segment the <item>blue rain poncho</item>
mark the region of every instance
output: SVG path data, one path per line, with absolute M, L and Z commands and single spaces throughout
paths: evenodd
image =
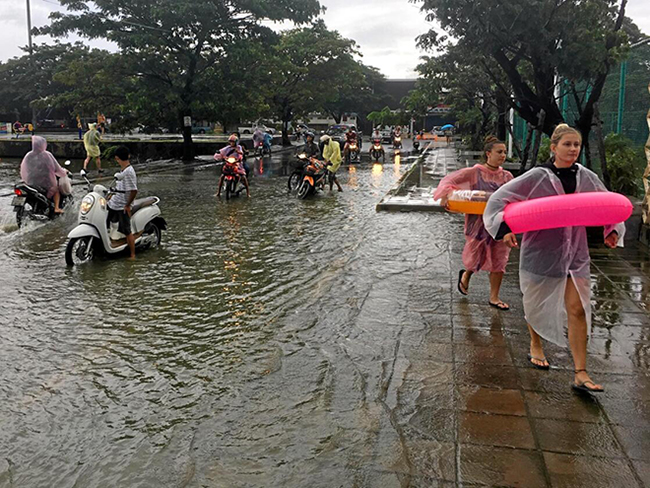
M 589 335 L 591 331 L 590 274 L 590 262 L 586 227 L 565 227 L 524 233 L 521 242 L 520 265 L 520 283 L 526 320 L 541 337 L 561 346 L 567 346 L 567 331 L 568 323 L 564 297 L 567 279 L 572 279 L 579 294 L 585 312 Z M 489 233 L 496 238 L 504 218 L 504 208 L 508 203 L 565 194 L 561 181 L 549 168 L 536 167 L 501 187 L 490 197 L 483 218 L 485 226 Z M 596 174 L 578 164 L 575 193 L 608 191 Z M 624 222 L 604 227 L 605 238 L 614 230 L 619 234 L 618 246 L 623 247 L 625 228 Z

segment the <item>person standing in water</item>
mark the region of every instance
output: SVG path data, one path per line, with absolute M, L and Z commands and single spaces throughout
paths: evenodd
M 592 380 L 587 371 L 587 343 L 591 328 L 591 298 L 590 259 L 586 227 L 565 227 L 523 233 L 520 256 L 520 280 L 524 310 L 530 336 L 529 360 L 534 367 L 548 370 L 550 365 L 544 354 L 542 339 L 570 349 L 574 363 L 573 389 L 582 392 L 603 392 L 604 388 Z M 580 131 L 561 123 L 552 133 L 550 148 L 553 156 L 546 164 L 534 168 L 503 186 L 492 195 L 485 210 L 484 219 L 487 230 L 496 239 L 502 239 L 511 247 L 518 247 L 517 239 L 504 221 L 504 209 L 509 203 L 565 194 L 608 191 L 597 175 L 576 162 L 581 152 L 582 138 Z M 625 223 L 604 226 L 604 242 L 609 248 L 622 247 L 625 230 Z
M 473 274 L 482 270 L 490 273 L 490 292 L 489 305 L 503 311 L 509 310 L 509 305 L 498 298 L 509 255 L 511 249 L 503 242 L 495 241 L 486 229 L 481 215 L 465 214 L 465 237 L 466 241 L 462 256 L 464 268 L 459 271 L 457 288 L 462 295 L 468 295 L 470 280 Z M 483 152 L 483 163 L 451 173 L 441 180 L 434 194 L 434 199 L 441 199 L 445 205 L 448 198 L 454 190 L 477 190 L 491 193 L 514 178 L 510 172 L 501 169 L 507 155 L 506 144 L 493 136 L 488 136 L 485 141 Z
M 84 162 L 83 171 L 85 172 L 91 159 L 94 158 L 96 163 L 97 169 L 100 174 L 104 171 L 101 167 L 101 158 L 100 160 L 101 153 L 99 145 L 101 137 L 97 129 L 97 123 L 89 123 L 89 129 L 84 136 L 83 140 L 87 156 Z

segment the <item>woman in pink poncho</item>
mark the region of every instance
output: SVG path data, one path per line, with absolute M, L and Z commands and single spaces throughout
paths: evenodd
M 46 191 L 47 198 L 52 199 L 55 206 L 54 213 L 63 213 L 63 210 L 59 207 L 61 193 L 66 194 L 71 194 L 71 185 L 67 175 L 68 171 L 61 167 L 51 153 L 47 151 L 47 142 L 43 137 L 32 136 L 32 151 L 28 152 L 23 159 L 21 165 L 21 178 L 27 185 L 39 187 Z
M 475 215 L 467 214 L 465 218 L 465 233 L 466 243 L 463 251 L 462 258 L 465 269 L 460 270 L 458 280 L 458 289 L 461 294 L 468 295 L 470 277 L 481 269 L 490 272 L 490 305 L 501 310 L 509 310 L 509 305 L 499 299 L 499 293 L 501 284 L 510 252 L 510 248 L 503 241 L 495 241 L 490 235 L 485 228 L 482 215 Z M 485 141 L 484 152 L 485 157 L 483 164 L 477 164 L 470 168 L 465 168 L 450 174 L 441 180 L 434 194 L 434 199 L 440 199 L 445 205 L 450 194 L 455 190 L 479 190 L 487 192 L 493 192 L 506 183 L 513 179 L 512 174 L 501 167 L 505 161 L 507 153 L 505 143 L 490 135 Z

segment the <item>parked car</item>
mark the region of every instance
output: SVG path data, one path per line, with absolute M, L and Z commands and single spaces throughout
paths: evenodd
M 275 135 L 276 129 L 270 128 L 263 124 L 252 124 L 238 127 L 238 132 L 243 135 L 250 134 L 254 133 L 256 129 L 260 129 L 262 132 L 266 132 L 272 135 Z
M 213 134 L 214 132 L 214 128 L 208 125 L 209 126 L 201 125 L 193 125 L 192 128 L 192 133 L 195 134 Z

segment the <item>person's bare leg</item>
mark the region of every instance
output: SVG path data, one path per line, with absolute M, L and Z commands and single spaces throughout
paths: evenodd
M 223 183 L 224 177 L 222 174 L 219 179 L 218 185 L 218 189 L 216 194 L 215 195 L 216 197 L 220 197 L 222 187 Z
M 339 192 L 341 192 L 343 191 L 342 187 L 339 182 L 337 178 L 335 176 L 334 181 L 334 182 L 337 186 Z
M 509 307 L 506 303 L 501 301 L 499 297 L 500 288 L 503 279 L 504 273 L 500 272 L 492 272 L 489 274 L 490 286 L 490 302 L 495 304 L 502 303 L 505 307 Z
M 469 285 L 472 274 L 473 276 L 473 271 L 465 270 L 465 271 L 461 279 L 461 286 L 467 294 L 469 291 Z
M 250 197 L 250 193 L 248 180 L 246 176 L 242 176 L 242 180 L 246 189 L 247 195 L 247 197 L 251 198 Z
M 53 195 L 54 207 L 54 213 L 61 214 L 64 212 L 60 207 L 60 194 L 58 191 Z
M 101 160 L 99 156 L 98 158 L 97 156 L 96 161 L 97 170 L 100 171 L 102 170 L 101 165 Z
M 579 384 L 590 382 L 587 387 L 599 389 L 603 386 L 593 383 L 586 370 L 587 366 L 586 360 L 587 352 L 587 328 L 586 315 L 578 292 L 572 279 L 568 278 L 565 291 L 565 303 L 568 316 L 568 332 L 569 344 L 574 362 L 575 372 L 575 382 Z
M 135 251 L 135 238 L 133 234 L 130 234 L 126 236 L 127 243 L 130 251 L 130 258 L 131 260 L 135 259 L 136 256 Z
M 528 323 L 527 325 L 531 339 L 530 344 L 530 350 L 531 362 L 537 366 L 548 367 L 549 365 L 548 361 L 546 360 L 543 348 L 543 344 L 541 338 Z
M 87 167 L 90 161 L 91 157 L 89 156 L 84 160 L 83 169 L 86 170 L 87 170 Z

